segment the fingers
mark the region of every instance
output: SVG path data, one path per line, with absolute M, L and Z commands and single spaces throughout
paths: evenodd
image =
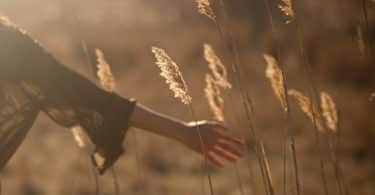
M 243 152 L 245 148 L 245 141 L 241 139 L 233 137 L 228 137 L 224 136 L 226 137 L 222 137 L 218 139 L 219 144 L 226 147 L 233 147 L 238 148 L 239 151 Z
M 214 165 L 215 166 L 220 168 L 224 166 L 224 159 L 228 160 L 228 161 L 233 163 L 237 161 L 242 155 L 242 153 L 236 150 L 223 146 L 215 145 L 211 150 L 207 152 L 207 157 L 210 163 Z
M 214 147 L 214 150 L 217 154 L 231 162 L 236 162 L 239 158 L 240 156 L 237 154 L 233 154 L 235 153 L 230 152 L 223 148 L 217 145 L 217 146 Z
M 230 154 L 234 155 L 239 158 L 239 157 L 243 156 L 243 150 L 239 149 L 233 145 L 232 144 L 220 143 L 219 142 L 219 146 L 228 153 L 232 153 Z
M 209 162 L 215 166 L 219 167 L 223 167 L 224 166 L 224 162 L 216 156 L 214 152 L 210 151 L 209 153 L 208 151 L 207 157 L 209 161 Z

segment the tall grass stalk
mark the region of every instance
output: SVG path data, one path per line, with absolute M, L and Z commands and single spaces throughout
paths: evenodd
M 116 84 L 113 73 L 112 73 L 110 65 L 106 60 L 102 51 L 98 49 L 96 49 L 97 63 L 97 75 L 99 79 L 102 88 L 108 92 L 112 93 L 114 92 L 116 88 Z M 114 167 L 111 167 L 110 170 L 111 175 L 113 184 L 114 185 L 115 195 L 119 195 L 120 193 L 119 185 L 117 176 L 115 172 Z
M 296 194 L 299 195 L 300 193 L 300 178 L 298 168 L 298 162 L 296 149 L 295 132 L 292 127 L 291 116 L 291 111 L 289 102 L 289 98 L 287 94 L 288 88 L 287 84 L 287 80 L 284 66 L 280 65 L 279 67 L 282 73 L 282 81 L 284 91 L 283 91 L 285 98 L 285 103 L 286 109 L 284 117 L 285 122 L 287 125 L 285 131 L 285 137 L 289 137 L 293 165 L 296 191 Z M 281 62 L 281 48 L 280 41 L 277 37 L 276 28 L 273 17 L 271 9 L 269 0 L 263 0 L 267 12 L 272 33 L 273 41 L 275 42 L 277 49 L 277 53 L 276 57 L 277 61 Z M 283 156 L 283 194 L 286 195 L 287 193 L 287 167 L 286 162 L 287 164 L 287 142 L 285 141 Z M 294 17 L 294 13 L 291 4 L 287 10 L 290 10 L 285 14 L 291 17 Z M 289 134 L 289 136 L 286 135 Z
M 250 163 L 245 163 L 246 165 L 249 176 L 250 176 L 249 187 L 254 188 L 255 192 L 258 192 L 257 185 L 255 185 L 255 175 Z M 234 106 L 229 106 L 230 112 L 231 114 L 232 112 L 235 120 L 235 123 L 240 124 L 240 122 L 239 118 L 240 114 L 237 112 L 235 111 L 237 110 L 232 107 Z M 229 102 L 235 102 L 235 99 L 234 99 L 232 94 L 230 93 L 228 94 Z M 247 147 L 245 147 L 245 153 L 248 154 L 249 154 L 249 148 Z M 246 155 L 245 158 L 247 158 L 248 161 L 251 162 L 250 155 Z M 249 144 L 247 140 L 245 140 L 245 145 L 248 146 L 248 144 Z
M 260 145 L 260 141 L 257 134 L 256 135 L 255 127 L 254 110 L 254 108 L 252 100 L 250 97 L 249 93 L 246 93 L 246 100 L 248 101 L 244 101 L 245 103 L 245 113 L 247 117 L 248 121 L 249 129 L 249 136 L 254 138 L 255 143 L 255 147 L 254 152 L 255 152 L 258 163 L 263 181 L 264 189 L 266 194 L 271 195 L 272 189 L 271 191 L 272 187 L 269 184 L 267 178 L 265 168 L 266 167 L 263 160 L 262 159 Z
M 211 69 L 211 74 L 206 74 L 206 81 L 205 94 L 212 112 L 214 115 L 214 119 L 222 122 L 226 124 L 226 119 L 224 115 L 224 104 L 225 106 L 224 100 L 221 96 L 221 89 L 228 90 L 232 88 L 231 84 L 228 80 L 226 67 L 222 61 L 217 55 L 211 45 L 207 44 L 204 44 L 204 56 L 208 64 L 210 71 Z M 238 165 L 235 163 L 235 170 L 236 178 L 238 182 L 241 195 L 245 195 L 243 184 L 240 174 Z M 253 175 L 250 167 L 248 167 L 250 175 Z M 231 98 L 230 102 L 234 102 Z M 236 114 L 231 110 L 234 115 Z M 252 184 L 250 181 L 250 185 L 253 186 Z M 248 163 L 245 164 L 249 165 Z
M 333 162 L 335 180 L 336 186 L 337 192 L 338 190 L 339 195 L 345 195 L 346 193 L 345 187 L 342 180 L 342 176 L 340 168 L 338 164 L 338 160 L 336 152 L 336 148 L 334 138 L 332 135 L 328 135 L 328 142 L 330 154 L 330 157 L 332 164 Z
M 206 155 L 206 147 L 203 140 L 200 130 L 199 126 L 200 125 L 196 124 L 196 131 L 199 138 L 200 144 L 201 149 L 204 157 L 204 166 L 205 170 L 203 171 L 207 171 L 207 176 L 209 185 L 210 195 L 214 195 L 214 191 L 213 186 L 211 173 L 210 175 L 209 170 L 208 156 L 207 158 L 208 152 Z M 189 109 L 191 113 L 191 115 L 195 123 L 197 123 L 197 118 L 195 112 L 191 103 L 189 104 L 188 105 Z
M 341 195 L 347 194 L 346 186 L 344 180 L 344 176 L 341 169 L 339 164 L 339 160 L 336 153 L 336 147 L 339 140 L 339 136 L 341 132 L 340 129 L 340 121 L 339 112 L 337 108 L 336 104 L 332 97 L 326 92 L 321 92 L 320 94 L 321 106 L 322 114 L 325 119 L 325 125 L 328 131 L 327 133 L 328 139 L 328 144 L 330 156 L 331 161 L 333 165 L 337 191 Z
M 215 17 L 213 21 L 218 31 L 220 37 L 226 47 L 227 51 L 231 54 L 233 62 L 231 68 L 233 76 L 234 74 L 235 85 L 239 87 L 241 101 L 244 107 L 246 113 L 247 119 L 249 123 L 253 120 L 248 117 L 251 117 L 247 101 L 247 98 L 245 98 L 245 91 L 242 86 L 241 82 L 242 80 L 241 71 L 239 70 L 241 62 L 236 41 L 234 38 L 233 33 L 231 29 L 227 27 L 229 39 L 229 41 L 226 40 L 223 29 Z M 271 188 L 268 184 L 267 186 L 266 177 L 264 171 L 265 166 L 261 158 L 259 151 L 259 144 L 257 136 L 254 136 L 256 150 L 256 155 L 260 168 L 262 177 L 264 182 L 263 182 L 266 193 L 268 195 Z M 226 8 L 224 1 L 218 0 L 223 10 L 224 19 L 224 23 L 228 25 L 228 18 Z M 249 129 L 252 135 L 256 135 L 255 130 L 253 129 Z M 254 127 L 253 123 L 248 125 Z
M 308 95 L 311 101 L 310 108 L 313 112 L 312 116 L 312 120 L 314 132 L 315 146 L 316 144 L 319 154 L 319 161 L 322 181 L 324 193 L 326 195 L 328 195 L 328 186 L 325 171 L 325 166 L 322 157 L 323 152 L 320 145 L 319 128 L 319 124 L 318 122 L 316 113 L 314 111 L 314 105 L 316 105 L 316 102 L 314 97 L 316 97 L 318 93 L 316 88 L 314 84 L 314 81 L 312 75 L 311 66 L 308 60 L 304 50 L 302 37 L 301 30 L 298 24 L 296 18 L 297 39 L 299 47 L 299 51 L 304 65 L 304 71 L 306 78 L 308 78 L 307 82 L 309 86 L 309 91 Z
M 86 41 L 82 39 L 81 40 L 81 44 L 82 50 L 86 59 L 86 64 L 88 68 L 90 73 L 93 80 L 94 81 L 96 81 L 96 76 L 95 72 L 97 72 L 94 70 L 93 63 L 91 63 L 90 57 Z M 95 195 L 99 195 L 100 194 L 100 190 L 99 179 L 97 171 L 96 171 L 94 166 L 91 163 L 90 167 L 91 165 L 92 174 L 94 178 L 95 188 Z M 91 161 L 91 158 L 88 156 L 87 156 L 89 161 Z
M 270 186 L 269 191 L 270 194 L 274 194 L 275 192 L 273 182 L 272 174 L 268 157 L 267 156 L 263 142 L 261 140 L 260 145 L 260 147 L 263 163 L 265 165 L 264 170 L 265 171 L 268 185 Z
M 152 47 L 151 49 L 154 56 L 156 60 L 156 63 L 160 70 L 161 71 L 160 76 L 164 78 L 171 91 L 175 92 L 174 93 L 174 97 L 179 99 L 182 103 L 187 105 L 190 111 L 192 117 L 196 126 L 197 134 L 199 138 L 201 150 L 203 154 L 204 158 L 205 171 L 207 171 L 208 166 L 208 158 L 206 154 L 206 147 L 203 141 L 199 126 L 197 123 L 197 118 L 192 105 L 192 99 L 188 91 L 188 87 L 178 66 L 167 53 L 163 49 L 156 47 Z M 210 195 L 214 195 L 211 173 L 207 172 L 208 184 L 209 182 Z
M 299 106 L 304 113 L 311 121 L 314 127 L 314 142 L 315 148 L 319 156 L 320 174 L 322 182 L 323 188 L 323 192 L 327 195 L 328 193 L 328 188 L 323 158 L 322 159 L 323 152 L 320 141 L 320 132 L 324 133 L 325 131 L 318 112 L 310 98 L 305 96 L 300 92 L 296 90 L 292 89 L 290 90 L 289 90 L 288 94 L 296 98 L 298 102 Z
M 86 41 L 82 38 L 80 31 L 79 29 L 78 32 L 78 37 L 80 41 L 80 45 L 85 59 L 86 66 L 88 67 L 89 73 L 92 77 L 92 80 L 95 82 L 96 79 L 94 65 L 91 61 L 88 48 Z M 94 193 L 95 195 L 99 195 L 100 193 L 99 177 L 97 172 L 94 166 L 91 162 L 91 159 L 88 153 L 87 157 L 88 161 L 90 164 L 92 176 L 94 177 L 94 182 L 95 186 Z M 75 13 L 73 13 L 73 20 L 75 24 L 74 26 L 79 26 L 79 19 Z
M 84 39 L 81 39 L 81 47 L 85 60 L 86 65 L 88 69 L 89 74 L 94 82 L 96 81 L 96 68 L 94 64 L 95 63 L 92 63 L 89 52 L 89 49 L 87 43 Z
M 324 169 L 324 162 L 321 155 L 322 155 L 322 151 L 320 146 L 319 135 L 319 131 L 315 113 L 314 110 L 314 106 L 315 102 L 314 100 L 317 95 L 317 92 L 312 75 L 311 66 L 308 60 L 304 50 L 302 34 L 302 30 L 299 25 L 300 24 L 298 15 L 294 10 L 293 12 L 293 17 L 296 31 L 297 37 L 298 50 L 303 61 L 304 71 L 304 73 L 306 77 L 309 84 L 309 97 L 311 100 L 310 108 L 313 112 L 312 113 L 313 129 L 314 127 L 315 144 L 319 151 L 319 156 L 321 176 L 323 186 L 323 190 L 326 195 L 328 195 L 328 189 L 325 172 Z
M 233 59 L 232 68 L 232 73 L 235 79 L 234 79 L 236 83 L 239 88 L 241 101 L 244 107 L 249 126 L 250 133 L 253 135 L 255 142 L 255 151 L 261 173 L 266 194 L 273 195 L 274 193 L 272 184 L 268 181 L 267 174 L 267 169 L 266 171 L 267 166 L 262 156 L 261 149 L 260 141 L 258 137 L 256 132 L 254 115 L 255 115 L 253 103 L 250 92 L 248 90 L 244 90 L 242 83 L 243 80 L 241 68 L 242 67 L 241 62 L 240 55 L 239 55 L 237 42 L 234 36 L 233 30 L 229 26 L 229 18 L 227 9 L 224 0 L 219 0 L 220 5 L 223 11 L 224 21 L 225 26 L 223 27 L 227 29 L 228 39 L 229 39 L 227 42 L 223 30 L 218 22 L 215 22 L 219 33 L 222 40 L 225 44 Z

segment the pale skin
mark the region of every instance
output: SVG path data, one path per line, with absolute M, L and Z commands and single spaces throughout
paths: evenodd
M 225 161 L 232 162 L 236 162 L 243 155 L 245 146 L 243 140 L 239 138 L 227 135 L 226 132 L 226 127 L 217 122 L 209 121 L 203 121 L 187 123 L 183 121 L 156 112 L 138 103 L 137 104 L 134 111 L 130 119 L 130 125 L 136 128 L 142 129 L 177 141 L 181 143 L 190 149 L 200 154 L 205 155 L 210 163 L 218 167 L 222 167 L 225 163 Z M 204 144 L 205 145 L 201 145 L 200 136 Z M 197 130 L 198 128 L 201 136 L 199 135 Z

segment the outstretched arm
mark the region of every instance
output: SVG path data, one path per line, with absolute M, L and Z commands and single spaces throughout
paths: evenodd
M 223 165 L 223 159 L 233 162 L 237 161 L 242 156 L 244 149 L 244 141 L 238 138 L 229 136 L 225 134 L 225 127 L 219 123 L 203 121 L 188 123 L 182 121 L 156 112 L 138 103 L 130 119 L 130 124 L 134 127 L 152 132 L 165 137 L 171 138 L 180 142 L 189 148 L 201 154 L 205 154 L 211 163 L 219 167 Z M 197 127 L 199 129 L 204 145 L 204 152 L 202 149 L 199 135 L 197 131 Z

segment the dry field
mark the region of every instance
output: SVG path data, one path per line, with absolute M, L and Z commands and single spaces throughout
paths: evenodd
M 203 44 L 209 43 L 226 66 L 233 89 L 221 91 L 225 102 L 224 114 L 231 133 L 247 139 L 250 153 L 236 165 L 229 165 L 222 169 L 210 168 L 215 195 L 265 194 L 263 179 L 273 188 L 266 194 L 296 194 L 295 179 L 292 150 L 287 149 L 286 174 L 283 173 L 284 145 L 290 137 L 285 138 L 285 130 L 289 126 L 295 140 L 295 149 L 301 195 L 329 194 L 346 195 L 375 195 L 375 93 L 375 60 L 375 2 L 370 0 L 305 0 L 293 1 L 293 11 L 287 17 L 278 7 L 282 0 L 245 0 L 225 1 L 224 9 L 220 0 L 211 1 L 216 17 L 217 26 L 213 20 L 198 13 L 194 0 L 155 0 L 151 1 L 141 0 L 0 0 L 0 14 L 7 16 L 47 47 L 61 62 L 96 82 L 92 70 L 87 61 L 95 62 L 95 48 L 101 48 L 111 66 L 117 85 L 117 92 L 124 96 L 132 97 L 156 110 L 186 120 L 193 120 L 187 107 L 176 100 L 160 76 L 151 49 L 152 45 L 164 48 L 179 65 L 189 87 L 189 92 L 193 99 L 193 107 L 199 119 L 213 119 L 210 108 L 205 96 L 205 76 L 210 70 L 203 56 Z M 2 173 L 2 195 L 64 195 L 69 194 L 94 195 L 97 187 L 102 195 L 115 194 L 112 175 L 108 173 L 100 178 L 97 186 L 87 154 L 77 146 L 70 131 L 56 125 L 41 114 L 28 137 Z M 124 144 L 127 151 L 114 167 L 121 194 L 174 195 L 191 195 L 200 194 L 203 181 L 208 195 L 206 173 L 202 172 L 202 158 L 177 143 L 139 130 L 130 129 Z M 293 96 L 288 96 L 289 115 L 280 105 L 285 100 L 283 87 L 299 90 L 308 96 L 312 91 L 315 108 L 320 106 L 317 102 L 320 92 L 327 92 L 334 100 L 339 111 L 339 129 L 336 134 L 326 126 L 323 134 L 319 129 L 318 119 L 324 123 L 324 116 L 313 115 L 317 123 L 316 128 L 301 110 Z M 266 74 L 267 65 L 263 54 L 268 54 L 277 58 L 287 82 L 282 85 L 282 79 L 273 84 L 280 97 L 278 99 Z M 249 132 L 248 118 L 241 100 L 245 91 L 249 92 L 253 108 L 251 117 L 258 141 L 262 139 L 267 159 L 253 151 L 259 144 Z M 264 172 L 272 175 L 262 177 L 257 158 L 263 159 Z M 325 183 L 321 176 L 321 161 L 324 165 Z M 236 74 L 232 74 L 232 65 L 240 68 Z M 82 42 L 87 44 L 87 54 L 82 48 Z M 316 131 L 320 137 L 318 148 L 316 142 Z M 342 182 L 342 188 L 337 188 L 337 179 Z M 273 29 L 269 21 L 269 16 L 273 16 Z M 336 163 L 331 159 L 333 152 L 337 158 Z M 331 141 L 332 137 L 339 137 L 339 142 Z M 337 146 L 334 150 L 330 149 L 329 143 Z M 269 11 L 264 3 L 269 2 Z M 323 191 L 326 183 L 328 192 Z M 338 163 L 341 171 L 335 169 Z M 217 27 L 222 31 L 221 36 Z

